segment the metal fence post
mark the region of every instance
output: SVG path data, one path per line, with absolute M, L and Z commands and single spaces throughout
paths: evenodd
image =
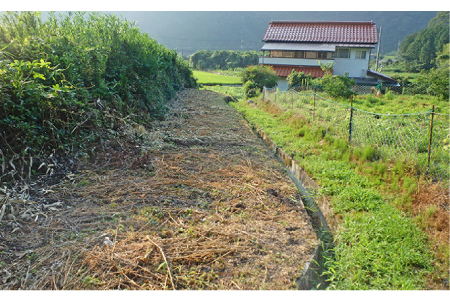
M 433 104 L 431 114 L 430 128 L 429 137 L 428 153 L 427 168 L 427 169 L 429 168 L 431 155 L 431 148 L 432 140 L 433 130 L 433 126 L 434 112 L 435 108 Z
M 350 113 L 349 130 L 349 144 L 351 143 L 352 133 L 352 129 L 353 123 L 352 125 L 353 113 L 353 96 L 351 96 L 351 102 Z

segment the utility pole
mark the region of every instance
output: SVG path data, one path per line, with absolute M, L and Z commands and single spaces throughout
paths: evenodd
M 243 48 L 243 40 L 241 37 L 240 51 L 242 52 Z
M 378 46 L 376 58 L 376 62 L 375 71 L 378 72 L 378 67 L 379 57 L 379 53 L 381 41 L 381 36 L 382 26 L 381 24 L 379 33 Z

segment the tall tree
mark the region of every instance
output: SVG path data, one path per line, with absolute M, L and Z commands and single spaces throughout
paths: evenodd
M 402 43 L 399 50 L 399 54 L 405 65 L 409 71 L 413 71 L 428 70 L 436 66 L 436 53 L 442 50 L 445 44 L 449 43 L 449 11 L 438 12 L 434 18 L 430 20 L 427 28 L 406 37 Z

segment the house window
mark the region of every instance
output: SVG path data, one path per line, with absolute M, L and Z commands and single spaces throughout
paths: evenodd
M 310 59 L 315 59 L 317 56 L 317 52 L 307 51 L 305 54 L 305 58 Z
M 282 56 L 284 58 L 294 58 L 294 51 L 283 51 Z
M 273 50 L 271 51 L 270 52 L 270 57 L 275 58 L 282 57 L 282 51 L 277 50 Z
M 350 58 L 350 49 L 343 49 L 338 48 L 337 50 L 336 48 L 335 56 L 333 57 L 338 58 Z
M 366 51 L 364 50 L 357 50 L 356 53 L 355 59 L 366 59 Z
M 326 59 L 327 57 L 327 52 L 318 52 L 318 58 L 322 59 Z
M 295 51 L 295 58 L 305 58 L 305 52 L 301 51 Z

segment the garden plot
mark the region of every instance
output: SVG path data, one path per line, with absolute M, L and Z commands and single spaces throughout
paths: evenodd
M 153 130 L 123 126 L 121 132 L 129 137 L 104 144 L 89 163 L 81 164 L 76 172 L 67 175 L 65 180 L 34 193 L 28 193 L 28 200 L 34 203 L 34 214 L 22 220 L 19 213 L 4 219 L 0 224 L 0 260 L 2 276 L 0 289 L 295 289 L 297 281 L 319 242 L 296 189 L 280 165 L 253 133 L 239 115 L 223 101 L 223 96 L 209 91 L 185 90 L 172 105 L 166 119 L 153 126 Z M 22 209 L 31 205 L 23 202 Z

